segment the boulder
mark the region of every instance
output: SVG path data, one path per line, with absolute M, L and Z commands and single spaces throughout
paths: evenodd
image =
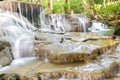
M 9 65 L 12 61 L 12 55 L 9 48 L 7 46 L 5 49 L 1 50 L 0 55 L 0 65 L 4 66 Z
M 6 41 L 0 40 L 0 52 L 2 50 L 6 47 L 11 47 L 10 43 Z
M 3 43 L 0 42 L 0 51 L 4 49 L 5 45 L 4 47 Z

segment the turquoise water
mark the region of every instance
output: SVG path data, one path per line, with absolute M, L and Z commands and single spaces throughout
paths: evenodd
M 105 36 L 112 36 L 114 32 L 114 29 L 106 29 L 101 31 L 95 32 L 95 33 Z

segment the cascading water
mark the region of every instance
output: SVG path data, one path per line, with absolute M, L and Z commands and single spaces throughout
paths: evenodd
M 15 14 L 7 12 L 5 13 L 0 13 L 0 36 L 1 34 L 0 38 L 3 39 L 4 39 L 11 43 L 12 50 L 14 58 L 19 58 L 27 56 L 28 58 L 28 56 L 32 56 L 36 55 L 34 53 L 34 45 L 33 43 L 34 39 L 32 35 L 35 34 L 31 31 L 35 29 L 36 28 L 32 26 L 27 19 L 25 19 L 22 15 L 20 18 L 18 14 L 14 13 Z M 22 16 L 22 20 L 24 21 L 21 21 L 21 18 Z
M 13 56 L 13 57 L 18 60 L 14 61 L 13 62 L 10 66 L 14 68 L 16 68 L 16 66 L 13 67 L 13 65 L 17 64 L 17 66 L 21 66 L 20 64 L 29 66 L 29 65 L 25 63 L 29 60 L 23 59 L 23 60 L 17 58 L 20 58 L 32 56 L 32 57 L 35 56 L 34 48 L 34 41 L 35 43 L 34 36 L 34 31 L 38 29 L 33 26 L 34 24 L 33 16 L 30 17 L 32 17 L 32 24 L 25 18 L 22 16 L 21 7 L 20 3 L 18 3 L 19 11 L 20 14 L 9 12 L 4 13 L 0 13 L 0 41 L 6 41 L 10 43 L 11 45 Z M 42 14 L 40 14 L 40 20 L 41 18 L 40 26 L 39 28 L 43 29 L 47 29 L 49 30 L 66 32 L 68 27 L 71 28 L 71 25 L 67 22 L 66 18 L 60 15 L 50 15 L 50 24 L 46 24 L 45 21 L 45 16 L 42 12 Z M 79 48 L 78 45 L 76 45 L 74 50 L 74 47 L 71 47 L 75 52 L 81 50 L 79 49 L 83 49 L 83 52 L 90 48 L 90 49 L 94 48 L 93 49 L 100 46 L 93 46 L 81 45 Z M 75 16 L 75 17 L 79 19 L 79 22 L 82 27 L 83 27 L 83 31 L 86 32 L 87 30 L 86 25 L 87 19 L 86 21 L 86 16 L 81 17 L 80 15 L 79 17 Z M 30 68 L 30 72 L 31 70 L 34 74 L 34 69 L 37 71 L 41 64 L 43 65 L 43 62 L 45 62 L 45 67 L 47 65 L 46 51 L 45 56 L 46 59 L 42 62 L 36 65 L 34 64 L 31 65 L 34 67 Z M 94 79 L 92 75 L 91 77 L 90 74 L 87 78 L 87 75 L 86 75 L 82 77 L 81 78 L 81 74 L 79 78 L 84 80 L 88 80 L 88 77 L 90 80 Z M 31 62 L 32 64 L 32 60 L 35 60 L 33 63 L 35 62 L 39 62 L 41 61 L 37 61 L 36 58 L 32 58 L 29 61 L 30 64 Z M 96 28 L 96 25 L 100 28 L 99 29 L 101 30 L 102 25 L 100 24 L 101 27 L 99 27 L 97 22 L 97 24 L 94 24 L 93 23 L 93 28 Z M 94 67 L 94 64 L 90 65 L 89 67 L 89 65 L 87 66 L 89 71 L 89 69 L 92 70 L 92 69 L 95 70 L 91 67 Z M 95 78 L 98 80 L 98 79 L 101 75 L 101 73 L 99 77 L 99 72 L 98 75 L 95 75 Z M 68 75 L 64 74 L 59 74 L 64 78 Z M 33 15 L 33 9 L 31 5 L 31 14 Z M 88 70 L 87 69 L 87 68 L 84 69 L 84 66 L 81 70 Z M 99 80 L 102 79 L 106 78 L 102 76 Z M 8 69 L 5 68 L 3 69 L 3 72 Z M 106 53 L 109 53 L 113 50 L 110 50 Z M 76 70 L 80 70 L 78 67 Z M 33 79 L 35 80 L 39 79 L 37 78 Z M 51 24 L 52 26 L 53 29 L 51 29 Z M 97 68 L 100 66 L 97 64 L 98 67 Z M 11 68 L 7 67 L 10 69 L 13 69 Z M 76 41 L 73 40 L 75 43 Z M 115 51 L 118 52 L 119 54 L 119 51 Z M 52 67 L 54 67 L 53 64 Z M 102 68 L 104 67 L 103 65 Z M 27 73 L 29 72 L 28 70 Z M 73 76 L 75 75 L 70 75 Z M 104 28 L 106 28 L 105 26 Z M 55 38 L 57 38 L 56 36 Z M 67 39 L 69 40 L 69 38 Z M 42 42 L 41 40 L 40 42 Z M 50 65 L 50 63 L 48 64 Z M 36 67 L 37 69 L 35 69 Z M 70 39 L 71 40 L 73 39 Z M 38 42 L 39 44 L 39 41 Z M 89 50 L 88 51 L 89 53 Z
M 53 28 L 53 30 L 55 30 L 55 31 L 62 31 L 65 32 L 65 26 L 63 21 L 66 21 L 64 20 L 64 17 L 62 17 L 61 15 L 50 15 L 51 21 L 50 21 L 51 23 L 49 24 L 52 26 L 51 28 Z M 63 20 L 63 21 L 62 21 Z M 66 25 L 67 26 L 67 25 Z
M 101 31 L 107 29 L 107 25 L 104 24 L 100 22 L 93 22 L 91 28 L 88 29 L 92 32 L 96 32 Z
M 81 31 L 86 32 L 86 28 L 88 28 L 86 26 L 87 20 L 88 19 L 83 16 L 70 15 L 58 14 L 52 14 L 50 15 L 49 15 L 46 17 L 48 22 L 49 27 L 50 25 L 50 29 L 51 29 L 58 32 L 60 31 L 61 32 L 71 32 L 71 31 L 75 32 L 74 28 L 75 30 L 76 26 L 78 29 L 81 29 L 76 31 Z
M 31 16 L 32 18 L 31 17 L 32 21 L 32 25 L 25 17 L 22 16 L 23 10 L 20 8 L 22 7 L 19 1 L 18 4 L 18 10 L 20 14 L 19 15 L 16 13 L 8 12 L 4 13 L 0 13 L 0 17 L 1 19 L 0 23 L 1 25 L 0 30 L 1 40 L 6 40 L 10 42 L 12 46 L 14 58 L 18 58 L 26 56 L 33 56 L 34 52 L 35 51 L 31 49 L 35 46 L 33 44 L 34 40 L 34 37 L 33 39 L 34 32 L 31 32 L 36 29 L 38 29 L 33 26 L 34 24 L 33 16 Z M 55 14 L 57 15 L 49 15 L 49 22 L 51 23 L 47 24 L 45 22 L 45 15 L 43 9 L 44 8 L 40 8 L 40 11 L 42 11 L 40 15 L 39 14 L 40 20 L 40 26 L 39 28 L 43 29 L 47 29 L 49 32 L 50 30 L 57 31 L 66 32 L 68 30 L 69 32 L 68 28 L 71 28 L 71 25 L 70 24 L 65 17 L 66 16 Z M 86 32 L 86 23 L 87 21 L 86 16 L 76 16 L 74 17 L 79 19 L 80 26 L 81 25 L 83 27 L 83 31 Z M 31 6 L 30 5 L 31 9 L 31 15 L 33 15 L 33 7 Z M 26 7 L 26 14 L 28 10 Z M 12 6 L 11 4 L 10 7 Z M 12 12 L 12 7 L 11 10 Z M 26 15 L 27 17 L 27 14 Z M 95 25 L 96 27 L 96 24 Z M 94 28 L 94 25 L 93 26 Z M 28 53 L 30 54 L 27 54 Z
M 39 28 L 44 29 L 48 29 L 48 25 L 45 24 L 45 16 L 44 12 L 42 8 L 40 8 L 41 10 L 40 9 L 41 13 L 39 16 L 40 18 L 40 24 Z
M 78 17 L 80 25 L 83 27 L 83 32 L 87 32 L 86 21 L 87 23 L 86 15 L 85 15 L 81 17 Z

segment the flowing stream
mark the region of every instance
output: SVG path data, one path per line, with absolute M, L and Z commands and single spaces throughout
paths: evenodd
M 51 15 L 48 18 L 48 23 L 46 23 L 46 21 L 44 11 L 42 7 L 38 9 L 41 9 L 35 12 L 37 13 L 35 14 L 40 13 L 38 17 L 39 17 L 40 22 L 38 22 L 39 27 L 38 28 L 34 26 L 34 19 L 33 8 L 34 7 L 30 6 L 31 11 L 30 14 L 32 16 L 27 16 L 28 10 L 27 6 L 25 10 L 26 17 L 31 17 L 31 23 L 24 17 L 22 15 L 23 11 L 22 8 L 21 10 L 22 6 L 19 1 L 18 4 L 18 10 L 19 14 L 14 12 L 12 12 L 12 4 L 13 3 L 9 2 L 10 3 L 9 8 L 10 6 L 10 11 L 1 11 L 0 14 L 0 40 L 5 41 L 10 43 L 12 48 L 12 52 L 14 59 L 17 59 L 25 57 L 33 57 L 35 56 L 34 45 L 35 42 L 34 37 L 34 31 L 38 29 L 42 29 L 48 31 L 66 32 L 67 30 L 68 29 L 72 27 L 73 28 L 71 23 L 69 21 L 76 19 L 78 19 L 79 25 L 83 27 L 83 31 L 86 32 L 87 29 L 86 24 L 87 21 L 86 16 L 75 16 L 71 17 L 68 21 L 65 17 L 65 16 L 57 14 Z M 97 23 L 93 23 L 91 30 L 92 32 L 92 30 L 97 28 L 96 25 L 99 26 L 100 29 L 106 28 L 103 24 L 99 23 L 95 22 Z M 42 12 L 37 12 L 40 11 Z
M 26 19 L 23 15 L 22 17 L 21 5 L 18 1 L 18 6 L 19 14 L 14 12 L 6 11 L 5 12 L 3 11 L 0 12 L 0 41 L 2 41 L 9 42 L 11 46 L 13 57 L 15 59 L 10 65 L 0 69 L 0 72 L 3 72 L 8 70 L 8 72 L 13 68 L 19 69 L 19 67 L 27 65 L 30 69 L 35 68 L 36 66 L 37 64 L 37 69 L 38 67 L 43 62 L 39 62 L 38 56 L 37 58 L 35 54 L 34 43 L 37 43 L 37 41 L 35 41 L 34 35 L 36 30 L 50 31 L 57 32 L 62 32 L 64 33 L 68 31 L 68 29 L 71 29 L 74 24 L 70 23 L 71 19 L 67 20 L 64 15 L 59 15 L 53 14 L 55 15 L 49 15 L 48 20 L 48 24 L 47 22 L 45 18 L 46 18 L 44 13 L 43 8 L 40 8 L 39 12 L 36 11 L 36 15 L 38 13 L 40 13 L 38 17 L 39 17 L 39 20 L 38 25 L 40 25 L 36 27 L 34 24 L 35 24 L 34 19 L 33 13 L 34 11 L 32 5 L 31 8 L 31 23 L 29 22 L 27 18 L 26 20 L 28 11 L 27 7 L 26 9 Z M 83 31 L 83 32 L 87 32 L 87 27 L 86 25 L 87 21 L 86 16 L 81 17 L 75 16 L 74 17 L 79 20 L 78 23 L 80 26 L 78 27 L 82 27 Z M 90 27 L 90 31 L 94 32 L 95 31 L 102 30 L 107 28 L 106 25 L 104 25 L 98 22 L 94 22 L 96 23 L 93 23 L 91 29 Z M 45 62 L 46 61 L 47 64 L 47 60 L 45 58 Z M 28 66 L 30 65 L 34 66 L 33 67 Z M 36 64 L 34 65 L 34 62 Z M 47 66 L 46 63 L 45 66 Z M 77 64 L 76 64 L 74 65 L 79 65 Z M 71 65 L 67 66 L 68 67 Z M 24 70 L 23 73 L 24 75 Z M 76 22 L 75 24 L 77 24 Z M 26 67 L 25 69 L 27 69 Z M 10 7 L 11 9 L 11 6 Z M 29 73 L 29 70 L 28 71 Z

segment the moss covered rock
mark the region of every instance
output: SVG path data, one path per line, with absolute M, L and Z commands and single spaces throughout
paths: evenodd
M 120 36 L 120 26 L 119 26 L 115 28 L 114 35 L 116 35 Z
M 0 80 L 20 80 L 19 75 L 12 73 L 10 74 L 0 74 Z
M 0 56 L 0 65 L 5 66 L 11 63 L 12 61 L 12 55 L 8 47 L 6 48 L 2 50 L 1 49 Z

